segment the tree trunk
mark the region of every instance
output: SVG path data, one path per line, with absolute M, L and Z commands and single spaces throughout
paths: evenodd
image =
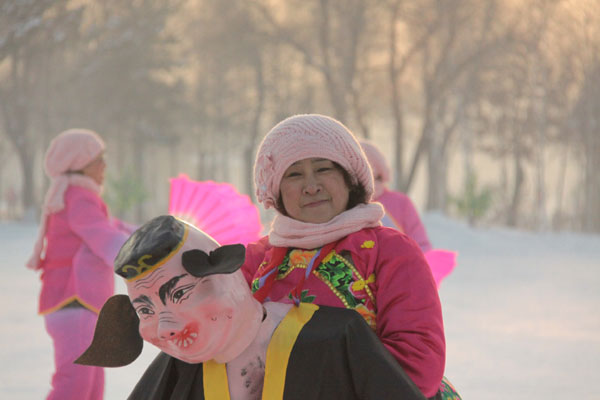
M 255 198 L 255 194 L 253 188 L 253 177 L 254 155 L 254 150 L 260 135 L 260 122 L 263 116 L 264 111 L 265 95 L 266 91 L 264 77 L 264 70 L 262 60 L 260 54 L 256 54 L 256 58 L 254 63 L 255 87 L 257 95 L 256 106 L 254 113 L 250 131 L 251 133 L 247 147 L 244 153 L 246 169 L 245 170 L 245 184 L 246 182 L 245 192 L 249 194 L 254 202 Z
M 546 204 L 545 165 L 544 153 L 546 148 L 547 115 L 548 111 L 545 87 L 541 87 L 542 92 L 538 99 L 534 99 L 538 106 L 536 111 L 537 115 L 536 122 L 536 140 L 537 144 L 535 147 L 536 183 L 536 221 L 537 229 L 545 232 L 548 228 Z M 537 68 L 538 59 L 537 56 L 533 64 L 535 78 L 539 75 Z M 546 80 L 548 76 L 545 69 L 541 72 L 542 79 Z
M 30 139 L 28 132 L 30 112 L 28 99 L 31 68 L 29 68 L 29 58 L 20 56 L 17 48 L 13 48 L 10 57 L 10 85 L 7 91 L 1 93 L 0 104 L 3 115 L 4 128 L 18 155 L 23 177 L 23 184 L 20 199 L 26 218 L 34 218 L 36 211 L 36 202 L 34 190 L 34 169 L 35 143 Z
M 144 180 L 145 174 L 144 175 L 145 168 L 144 158 L 145 152 L 145 141 L 143 137 L 143 134 L 139 131 L 139 127 L 135 127 L 134 139 L 133 144 L 133 153 L 135 173 L 135 179 L 138 179 L 144 188 L 145 187 Z M 135 206 L 135 215 L 136 221 L 145 221 L 145 202 L 141 202 Z
M 560 169 L 558 175 L 558 180 L 556 197 L 557 201 L 556 209 L 554 210 L 553 223 L 553 229 L 559 231 L 563 229 L 563 210 L 562 212 L 564 192 L 566 180 L 566 174 L 568 163 L 570 147 L 570 142 L 565 142 L 563 150 L 563 157 L 560 163 Z
M 600 232 L 600 175 L 598 172 L 600 169 L 600 136 L 597 131 L 590 129 L 586 136 L 588 136 L 587 140 L 588 144 L 586 147 L 585 178 L 584 192 L 585 194 L 584 201 L 583 230 L 586 232 Z M 593 123 L 588 124 L 593 125 Z
M 517 226 L 519 209 L 520 204 L 522 195 L 522 187 L 524 180 L 524 173 L 522 165 L 521 154 L 517 149 L 514 154 L 515 177 L 513 190 L 510 203 L 507 214 L 507 225 L 513 227 Z
M 427 152 L 428 156 L 427 161 L 428 171 L 428 191 L 426 207 L 427 210 L 435 210 L 444 211 L 446 204 L 446 191 L 447 187 L 446 170 L 446 160 L 445 152 L 443 148 L 432 134 L 432 140 L 429 140 L 429 146 Z
M 347 123 L 346 119 L 347 115 L 347 103 L 346 98 L 337 80 L 332 66 L 330 50 L 331 46 L 330 35 L 330 23 L 329 0 L 320 0 L 320 15 L 322 20 L 319 26 L 319 43 L 323 59 L 323 73 L 327 90 L 333 110 L 335 118 L 344 123 Z
M 25 148 L 18 147 L 18 154 L 23 176 L 22 199 L 22 204 L 26 219 L 33 218 L 37 220 L 37 207 L 34 189 L 34 156 L 35 152 L 27 152 Z
M 429 148 L 432 134 L 433 124 L 431 115 L 432 111 L 432 106 L 427 95 L 426 96 L 423 125 L 420 138 L 412 158 L 408 175 L 401 190 L 405 193 L 408 193 L 413 183 L 417 168 L 423 153 Z
M 400 85 L 400 78 L 397 69 L 396 55 L 397 49 L 397 34 L 396 23 L 399 6 L 399 2 L 395 2 L 392 6 L 390 17 L 390 45 L 389 50 L 390 54 L 389 59 L 388 69 L 391 86 L 391 106 L 394 123 L 395 153 L 395 172 L 393 180 L 396 188 L 404 188 L 405 184 L 403 164 L 404 140 L 404 118 L 402 106 L 402 97 Z

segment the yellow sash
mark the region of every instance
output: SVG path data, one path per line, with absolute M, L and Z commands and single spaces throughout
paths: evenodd
M 292 349 L 303 326 L 309 321 L 318 308 L 315 304 L 301 303 L 298 307 L 293 306 L 275 330 L 267 349 L 265 365 L 265 372 L 262 399 L 282 399 L 283 397 L 287 367 Z M 211 360 L 203 364 L 204 395 L 206 400 L 230 400 L 226 368 L 226 364 L 220 364 Z

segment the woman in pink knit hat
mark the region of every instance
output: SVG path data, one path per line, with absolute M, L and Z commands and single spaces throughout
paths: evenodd
M 248 246 L 243 270 L 257 299 L 297 303 L 302 302 L 353 309 L 361 314 L 406 372 L 427 397 L 439 395 L 445 361 L 445 343 L 440 302 L 432 275 L 417 244 L 407 236 L 395 230 L 380 226 L 384 211 L 380 203 L 369 203 L 373 193 L 372 172 L 357 140 L 343 124 L 326 116 L 311 114 L 293 116 L 277 124 L 265 137 L 258 151 L 254 169 L 257 199 L 267 208 L 274 207 L 277 212 L 268 235 L 256 243 Z
M 134 228 L 110 217 L 106 205 L 100 197 L 106 165 L 103 156 L 105 144 L 95 132 L 81 129 L 73 129 L 63 132 L 53 139 L 45 156 L 45 171 L 51 181 L 42 209 L 41 226 L 32 256 L 27 263 L 28 268 L 41 271 L 42 286 L 39 301 L 39 313 L 44 316 L 46 329 L 54 343 L 55 372 L 52 378 L 52 388 L 46 399 L 74 399 L 83 400 L 102 399 L 104 388 L 104 372 L 102 368 L 78 365 L 72 363 L 87 347 L 92 339 L 98 312 L 104 303 L 114 292 L 114 282 L 112 268 L 114 258 Z
M 431 249 L 432 247 L 424 226 L 413 203 L 408 196 L 403 193 L 389 190 L 387 186 L 390 180 L 390 170 L 384 156 L 374 144 L 366 140 L 361 140 L 360 144 L 367 158 L 372 170 L 374 179 L 374 190 L 373 201 L 381 203 L 384 207 L 386 214 L 382 220 L 384 226 L 395 228 L 406 234 L 418 243 L 419 246 L 424 253 Z

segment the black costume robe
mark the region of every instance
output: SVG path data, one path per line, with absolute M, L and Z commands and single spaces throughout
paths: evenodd
M 385 348 L 360 315 L 352 310 L 301 303 L 299 307 L 292 307 L 274 332 L 267 351 L 262 399 L 306 400 L 359 399 L 397 399 L 408 400 L 425 398 L 397 362 Z M 229 399 L 225 364 L 218 364 L 212 361 L 202 364 L 188 364 L 161 352 L 148 368 L 128 398 L 133 400 L 152 399 L 156 400 Z

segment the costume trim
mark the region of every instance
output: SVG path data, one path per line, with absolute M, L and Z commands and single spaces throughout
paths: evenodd
M 373 272 L 366 280 L 360 273 L 353 263 L 340 254 L 336 253 L 336 257 L 344 262 L 352 271 L 359 279 L 353 283 L 364 282 L 364 289 L 369 297 L 375 308 L 376 308 L 376 300 L 374 295 L 368 285 L 370 283 L 374 283 L 376 278 Z
M 299 307 L 293 306 L 275 330 L 267 348 L 262 399 L 283 399 L 288 362 L 293 348 L 300 333 L 304 326 L 312 317 L 314 313 L 319 307 L 313 304 L 302 303 Z M 204 395 L 206 400 L 230 400 L 227 377 L 226 364 L 220 364 L 211 360 L 203 363 L 203 379 Z
M 153 256 L 150 254 L 144 255 L 139 258 L 137 262 L 138 265 L 125 265 L 119 269 L 124 272 L 128 269 L 133 269 L 140 272 L 144 268 L 149 268 L 144 271 L 135 275 L 130 278 L 126 279 L 128 282 L 132 282 L 142 278 L 148 275 L 159 267 L 164 264 L 172 258 L 181 248 L 186 241 L 189 233 L 189 228 L 187 224 L 183 224 L 184 226 L 184 232 L 183 236 L 177 246 L 173 250 L 157 263 L 152 265 L 148 265 L 144 262 L 146 258 L 150 258 Z
M 218 363 L 213 360 L 210 360 L 203 363 L 203 383 L 205 400 L 230 400 L 229 388 L 225 363 Z
M 288 363 L 292 349 L 300 332 L 304 326 L 312 317 L 314 313 L 319 307 L 313 304 L 303 303 L 299 307 L 293 306 L 276 329 L 268 346 L 267 350 L 265 366 L 265 375 L 263 389 L 262 399 L 282 399 L 283 397 Z
M 82 306 L 84 308 L 95 313 L 95 314 L 99 314 L 100 310 L 95 307 L 84 301 L 77 295 L 73 295 L 54 306 L 38 313 L 38 315 L 46 315 L 59 310 L 68 304 L 74 301 L 79 302 Z

